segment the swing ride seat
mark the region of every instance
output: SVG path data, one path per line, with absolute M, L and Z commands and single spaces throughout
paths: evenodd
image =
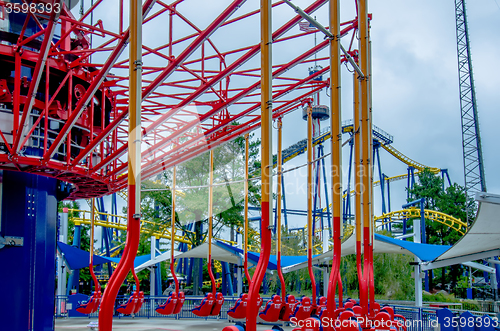
M 327 298 L 323 296 L 321 296 L 318 300 L 318 307 L 326 307 L 327 302 Z
M 214 304 L 213 305 L 210 315 L 212 316 L 216 316 L 220 314 L 222 306 L 224 302 L 224 298 L 222 293 L 218 292 L 217 294 L 216 292 L 216 299 Z
M 176 292 L 172 292 L 167 299 L 167 301 L 162 305 L 157 308 L 156 307 L 156 312 L 163 315 L 168 315 L 172 314 L 175 308 L 178 300 Z
M 192 309 L 192 313 L 196 315 L 202 317 L 209 317 L 215 302 L 215 298 L 213 293 L 209 291 L 205 296 L 201 302 L 200 305 Z
M 93 310 L 96 303 L 97 298 L 97 294 L 96 292 L 92 292 L 91 296 L 89 296 L 88 300 L 83 302 L 79 303 L 79 306 L 75 309 L 80 313 L 84 314 L 88 314 L 92 313 Z
M 356 305 L 352 307 L 352 309 L 356 317 L 361 317 L 363 314 L 363 310 L 361 306 L 357 305 Z
M 263 311 L 259 313 L 259 317 L 268 322 L 274 322 L 278 321 L 281 310 L 282 304 L 281 297 L 278 295 L 274 294 L 268 302 L 267 302 Z
M 376 316 L 376 314 L 377 314 L 381 311 L 381 307 L 379 303 L 375 302 L 373 304 L 373 308 L 370 310 L 372 310 L 374 315 Z
M 380 311 L 384 311 L 388 313 L 391 317 L 391 318 L 394 322 L 397 319 L 399 319 L 403 321 L 404 322 L 406 322 L 406 318 L 404 316 L 397 314 L 394 313 L 394 309 L 392 307 L 388 306 L 384 306 Z M 380 308 L 380 305 L 379 306 Z
M 317 299 L 317 305 L 313 312 L 312 311 L 311 315 L 315 315 L 319 317 L 323 309 L 326 309 L 327 298 L 323 296 L 322 296 Z
M 347 301 L 344 305 L 345 310 L 346 309 L 350 309 L 348 308 L 352 309 L 356 303 L 351 301 Z
M 298 320 L 304 320 L 309 317 L 310 317 L 312 310 L 311 299 L 308 297 L 303 296 L 299 304 L 296 306 L 293 315 L 290 317 L 294 317 Z
M 392 324 L 393 328 L 406 330 L 406 318 L 403 316 L 398 314 L 394 314 L 394 311 L 392 307 L 388 306 L 384 306 L 380 311 L 375 317 L 376 319 L 379 313 L 387 313 L 390 317 Z
M 185 301 L 185 293 L 183 292 L 179 292 L 178 294 L 177 303 L 172 313 L 173 314 L 179 314 L 182 309 L 183 305 Z
M 95 300 L 94 305 L 92 309 L 92 313 L 96 312 L 99 308 L 101 301 L 102 292 L 99 290 L 97 293 L 97 298 Z
M 301 324 L 302 324 L 302 326 L 297 328 L 294 328 L 293 331 L 325 331 L 327 330 L 323 328 L 321 321 L 318 317 L 308 317 L 308 318 L 304 320 Z
M 136 314 L 138 313 L 144 302 L 144 293 L 143 291 L 139 291 L 138 294 L 138 300 L 134 308 L 134 309 L 133 313 Z
M 246 310 L 247 306 L 248 294 L 246 293 L 242 293 L 236 302 L 234 306 L 230 309 L 229 309 L 227 314 L 231 317 L 235 319 L 241 319 L 246 318 Z
M 137 292 L 133 292 L 125 303 L 120 305 L 116 310 L 117 312 L 125 315 L 129 315 L 133 313 L 134 313 L 135 309 L 136 304 L 137 306 L 138 300 L 138 294 Z
M 389 313 L 384 311 L 380 311 L 375 317 L 372 321 L 372 325 L 374 326 L 371 330 L 375 331 L 376 330 L 387 331 L 392 330 L 396 330 L 396 327 L 394 326 L 394 322 L 391 317 Z
M 280 314 L 280 318 L 278 318 L 282 321 L 289 321 L 291 315 L 294 311 L 296 304 L 297 306 L 297 302 L 294 295 L 288 294 L 285 298 L 286 302 L 283 305 Z
M 362 328 L 357 319 L 353 311 L 349 308 L 349 310 L 346 310 L 341 313 L 340 312 L 339 320 L 338 324 L 340 325 L 339 328 L 341 331 L 362 331 Z

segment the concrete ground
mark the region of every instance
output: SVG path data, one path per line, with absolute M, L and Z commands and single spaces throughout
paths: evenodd
M 145 318 L 122 318 L 120 319 L 116 318 L 113 322 L 113 330 L 140 331 L 166 330 L 171 331 L 221 331 L 226 326 L 234 324 L 224 320 L 219 321 L 213 320 L 187 319 L 173 320 L 175 319 L 153 318 L 149 319 Z M 97 318 L 61 318 L 56 320 L 55 327 L 55 331 L 87 331 L 92 330 L 89 324 L 97 325 Z M 270 325 L 257 325 L 257 331 L 269 330 L 273 327 Z M 293 327 L 282 327 L 286 331 L 291 331 Z M 97 330 L 96 326 L 93 330 Z

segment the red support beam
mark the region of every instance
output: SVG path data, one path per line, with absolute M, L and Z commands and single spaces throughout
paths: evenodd
M 88 88 L 75 107 L 70 117 L 67 119 L 65 124 L 47 152 L 45 154 L 42 160 L 47 161 L 51 158 L 62 143 L 82 113 L 89 105 L 96 92 L 101 86 L 113 65 L 122 53 L 127 45 L 130 35 L 129 29 L 127 30 L 120 41 Z M 155 2 L 157 0 L 147 0 L 143 6 L 143 18 L 145 17 Z
M 29 88 L 26 101 L 24 105 L 23 112 L 17 132 L 14 132 L 14 139 L 12 147 L 12 150 L 16 155 L 22 147 L 19 143 L 25 126 L 30 125 L 26 121 L 31 112 L 35 99 L 38 88 L 43 72 L 48 55 L 51 43 L 55 30 L 56 22 L 59 16 L 59 12 L 53 11 L 50 16 L 45 32 L 44 38 L 40 50 Z

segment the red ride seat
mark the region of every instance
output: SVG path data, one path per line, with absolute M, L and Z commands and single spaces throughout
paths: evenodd
M 234 306 L 228 311 L 228 315 L 233 318 L 236 319 L 241 319 L 246 318 L 246 309 L 247 305 L 248 295 L 247 293 L 242 293 L 239 298 L 236 302 Z
M 353 311 L 349 310 L 347 310 L 340 313 L 339 320 L 337 323 L 342 331 L 361 331 L 362 329 L 357 320 L 355 316 Z
M 98 296 L 97 292 L 93 292 L 91 296 L 89 296 L 88 300 L 79 304 L 79 306 L 75 309 L 79 312 L 83 314 L 89 314 L 93 312 L 94 310 L 94 306 L 98 306 L 98 302 L 96 305 L 97 299 L 98 301 Z
M 144 292 L 142 291 L 140 291 L 138 295 L 138 300 L 135 306 L 134 311 L 133 313 L 136 314 L 138 313 L 144 302 Z
M 139 294 L 136 292 L 134 292 L 125 303 L 120 305 L 117 309 L 117 313 L 118 312 L 125 315 L 129 315 L 133 313 L 134 313 L 136 305 L 137 305 L 139 298 Z
M 102 294 L 103 293 L 99 290 L 97 293 L 97 297 L 94 304 L 92 311 L 92 313 L 96 312 L 99 308 L 101 300 Z
M 361 306 L 357 305 L 356 305 L 352 307 L 352 309 L 356 317 L 361 317 L 363 314 L 363 310 Z
M 290 317 L 294 317 L 298 320 L 304 320 L 309 317 L 310 317 L 312 310 L 311 299 L 308 297 L 302 297 L 301 301 L 296 307 L 292 316 Z
M 185 293 L 183 292 L 179 292 L 176 306 L 173 311 L 172 314 L 178 314 L 182 310 L 183 304 L 185 301 Z
M 192 312 L 194 314 L 201 317 L 205 317 L 209 316 L 211 312 L 215 302 L 214 294 L 210 292 L 206 294 L 206 295 L 201 302 L 200 305 L 193 309 Z
M 163 315 L 168 315 L 172 314 L 177 304 L 177 294 L 176 292 L 172 292 L 167 299 L 167 301 L 162 305 L 157 308 L 156 307 L 156 312 Z
M 266 304 L 264 310 L 258 314 L 265 321 L 270 322 L 274 322 L 278 321 L 281 310 L 282 304 L 280 296 L 275 294 L 271 298 Z
M 219 315 L 221 311 L 222 306 L 224 302 L 224 298 L 222 293 L 218 292 L 220 293 L 216 293 L 216 299 L 211 312 L 210 315 L 215 316 Z
M 280 320 L 283 321 L 289 321 L 291 316 L 294 311 L 295 307 L 297 304 L 297 302 L 294 296 L 290 294 L 289 293 L 286 297 L 286 301 L 283 305 L 280 315 Z

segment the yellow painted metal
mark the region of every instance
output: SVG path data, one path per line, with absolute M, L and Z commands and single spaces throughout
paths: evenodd
M 395 157 L 409 166 L 411 166 L 416 169 L 420 171 L 422 171 L 425 169 L 429 169 L 432 173 L 436 174 L 440 172 L 440 168 L 429 167 L 413 160 L 400 152 L 395 148 L 391 145 L 381 145 L 385 150 Z
M 336 220 L 342 222 L 342 208 L 343 204 L 342 197 L 342 132 L 341 109 L 341 88 L 340 33 L 340 6 L 338 0 L 330 0 L 330 32 L 335 36 L 330 41 L 330 68 L 331 82 L 330 80 L 331 92 L 330 104 L 331 112 L 331 145 L 332 165 L 331 169 L 332 191 L 332 213 L 334 222 Z M 340 226 L 342 232 L 343 227 Z M 342 233 L 339 235 L 342 237 Z
M 281 254 L 281 208 L 282 200 L 281 202 L 282 196 L 282 177 L 281 179 L 282 173 L 282 121 L 280 117 L 278 120 L 278 141 L 277 176 L 277 222 L 276 229 L 277 233 L 276 248 L 277 254 Z
M 173 174 L 171 196 L 172 201 L 171 214 L 171 234 L 173 234 L 175 238 L 176 231 L 175 229 L 176 211 L 175 213 L 176 207 L 176 189 L 175 191 L 176 183 L 176 166 L 174 166 L 173 169 Z M 170 263 L 174 263 L 175 259 L 174 255 L 175 245 L 175 239 L 172 239 L 171 240 L 171 256 Z
M 213 219 L 213 172 L 214 168 L 213 157 L 213 149 L 210 150 L 209 174 L 209 198 L 208 205 L 209 203 L 208 214 L 208 226 L 209 224 L 208 233 L 208 256 L 209 264 L 210 266 L 212 247 L 212 241 Z
M 130 42 L 129 77 L 129 126 L 128 149 L 128 184 L 135 187 L 135 201 L 131 202 L 135 205 L 134 213 L 140 213 L 141 191 L 141 141 L 142 137 L 141 122 L 142 84 L 142 6 L 137 6 L 135 0 L 131 1 L 130 15 L 131 19 L 130 28 Z
M 127 218 L 124 216 L 98 212 L 94 212 L 95 216 L 92 219 L 90 211 L 73 209 L 68 209 L 69 212 L 77 212 L 80 216 L 72 218 L 73 222 L 77 225 L 85 224 L 87 225 L 91 224 L 91 220 L 94 219 L 94 225 L 126 231 L 127 227 Z M 165 226 L 165 225 L 145 220 L 141 220 L 141 233 L 147 234 L 149 236 L 154 236 L 158 239 L 162 238 L 170 240 L 171 238 L 171 233 L 169 227 Z M 175 236 L 175 241 L 191 244 L 191 243 L 186 236 Z M 114 218 L 117 222 L 112 222 Z M 100 216 L 104 218 L 102 221 Z
M 456 231 L 463 235 L 464 235 L 467 230 L 467 224 L 459 219 L 447 214 L 437 211 L 425 209 L 424 212 L 424 218 L 429 220 L 443 224 Z M 419 218 L 421 217 L 421 213 L 419 208 L 410 208 L 383 214 L 374 218 L 374 222 L 380 222 L 375 226 L 381 226 L 398 220 Z
M 356 71 L 353 75 L 353 113 L 354 111 L 353 120 L 354 132 L 353 136 L 354 144 L 354 166 L 355 172 L 354 176 L 355 212 L 355 225 L 357 230 L 356 233 L 356 240 L 360 242 L 362 237 L 361 224 L 361 189 L 362 185 L 361 180 L 360 151 L 361 138 L 360 135 L 360 99 L 359 90 L 360 86 L 359 77 Z
M 371 182 L 370 184 L 371 174 L 371 151 L 370 147 L 372 142 L 371 129 L 371 119 L 369 103 L 369 88 L 368 84 L 369 78 L 368 74 L 369 70 L 368 57 L 368 31 L 367 8 L 367 0 L 359 0 L 358 4 L 359 12 L 359 18 L 360 64 L 361 71 L 365 74 L 364 78 L 360 80 L 360 119 L 361 123 L 360 127 L 361 131 L 361 170 L 362 190 L 361 194 L 363 227 L 370 227 L 370 222 L 371 206 L 372 198 L 370 195 Z
M 244 193 L 244 245 L 243 243 L 244 249 L 244 255 L 245 259 L 247 258 L 248 248 L 249 223 L 248 216 L 248 206 L 249 182 L 248 184 L 249 176 L 249 134 L 245 134 L 245 170 Z

